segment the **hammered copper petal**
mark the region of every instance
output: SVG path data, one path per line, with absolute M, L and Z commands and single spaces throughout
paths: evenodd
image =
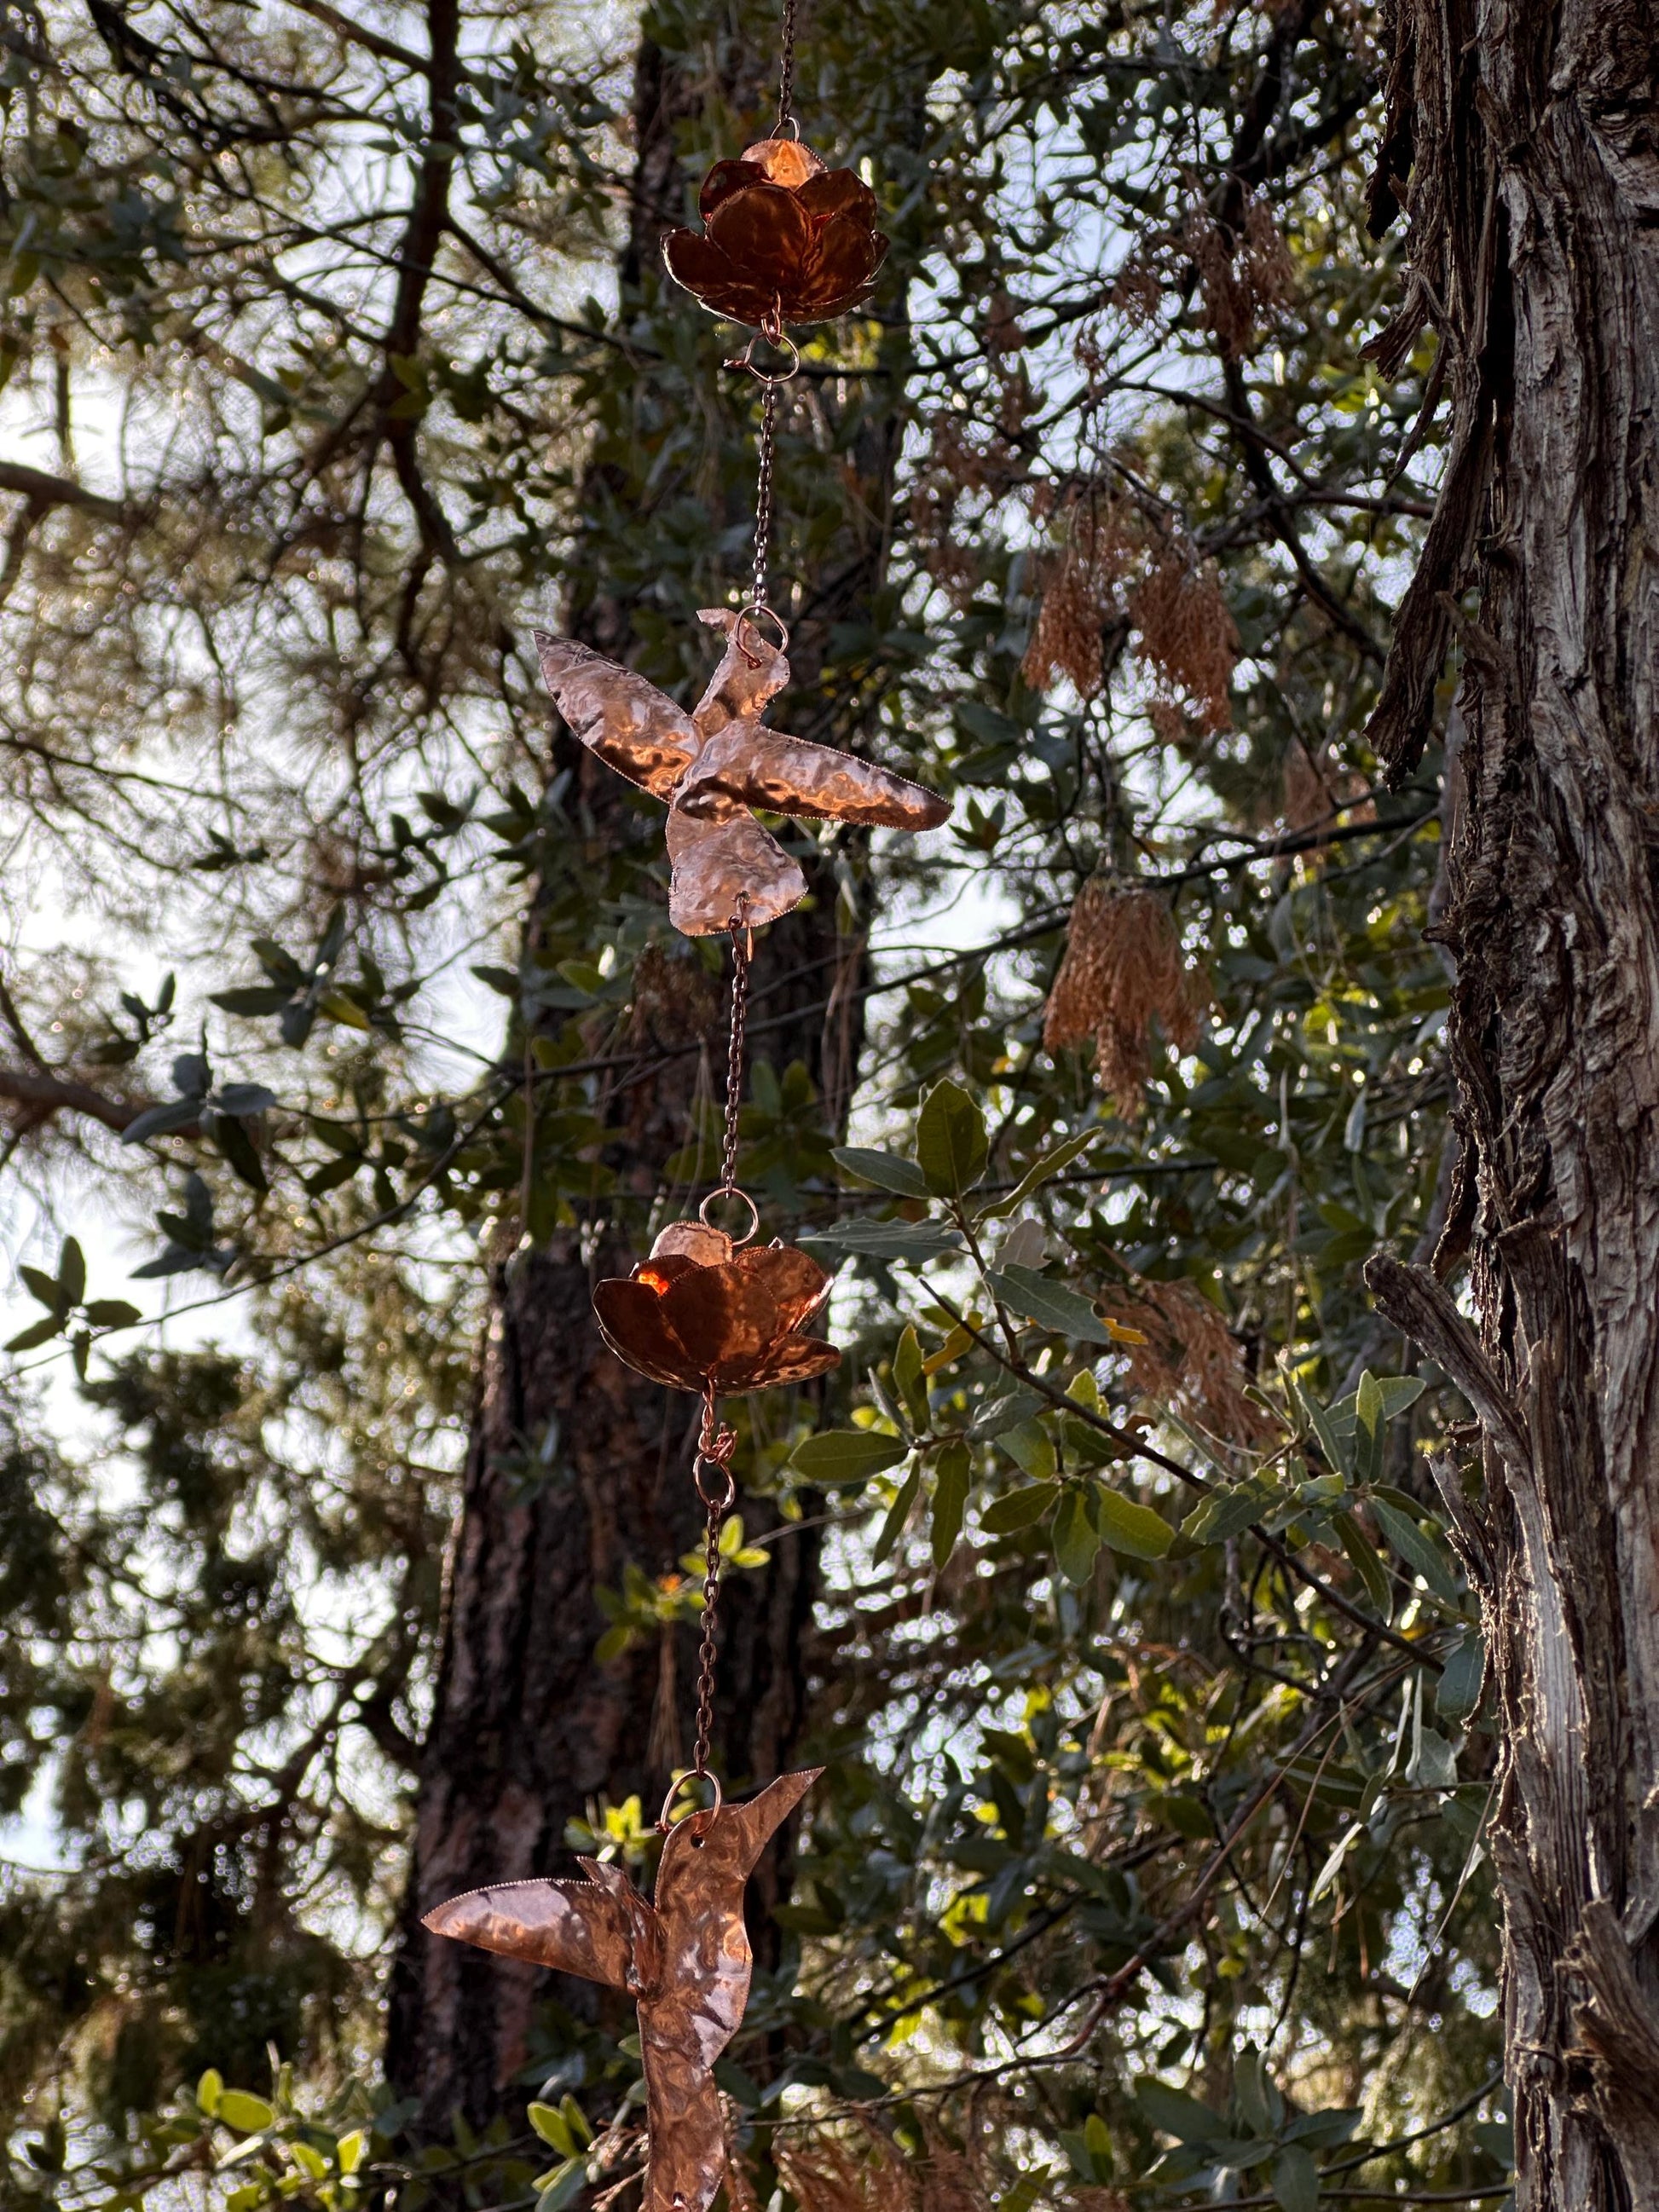
M 757 164 L 740 158 L 728 158 L 716 162 L 706 175 L 699 193 L 699 212 L 705 222 L 718 206 L 740 191 L 747 190 L 764 179 L 764 171 Z
M 782 653 L 745 613 L 730 609 L 700 610 L 697 619 L 707 627 L 725 632 L 727 638 L 726 651 L 690 718 L 706 738 L 735 720 L 756 718 L 767 703 L 787 684 L 790 665 Z
M 738 907 L 739 897 L 747 896 L 744 911 L 750 926 L 757 929 L 792 910 L 806 893 L 807 883 L 801 868 L 751 814 L 723 809 L 716 819 L 700 819 L 675 809 L 669 814 L 665 840 L 672 867 L 669 919 L 683 934 L 694 937 L 724 934 Z
M 680 284 L 701 296 L 712 287 L 727 286 L 738 280 L 738 274 L 726 257 L 708 236 L 686 229 L 677 228 L 666 233 L 661 244 L 670 273 Z
M 724 1386 L 736 1391 L 789 1386 L 811 1380 L 840 1366 L 841 1350 L 821 1338 L 798 1334 L 786 1337 L 770 1345 L 754 1365 L 746 1370 L 741 1381 L 734 1379 Z
M 716 210 L 708 227 L 708 235 L 742 279 L 761 287 L 774 285 L 787 291 L 806 264 L 813 242 L 813 225 L 793 192 L 763 183 L 731 198 Z
M 847 212 L 855 214 L 866 234 L 873 230 L 878 208 L 875 194 L 854 169 L 824 170 L 801 185 L 795 196 L 802 208 L 817 220 Z
M 662 1299 L 666 1323 L 697 1370 L 705 1376 L 753 1365 L 770 1342 L 786 1331 L 764 1281 L 743 1267 L 740 1261 L 703 1270 L 672 1285 Z
M 647 679 L 607 659 L 579 643 L 538 629 L 532 633 L 544 678 L 561 712 L 579 741 L 626 778 L 663 799 L 671 798 L 684 770 L 696 759 L 702 738 L 690 718 Z
M 523 1959 L 586 1979 L 622 1986 L 626 1979 L 630 1948 L 630 1915 L 611 1892 L 590 1883 L 537 1880 L 496 1884 L 450 1899 L 425 1915 L 422 1923 L 432 1932 L 469 1942 L 498 1954 Z
M 652 1247 L 652 1261 L 677 1260 L 703 1267 L 722 1264 L 732 1259 L 734 1249 L 732 1237 L 726 1232 L 697 1220 L 683 1220 L 669 1224 L 658 1235 Z
M 925 787 L 846 753 L 746 721 L 732 724 L 707 742 L 681 784 L 675 803 L 677 812 L 720 817 L 732 802 L 798 817 L 813 817 L 916 830 L 936 826 L 948 817 L 949 805 Z
M 795 1330 L 821 1306 L 831 1285 L 832 1277 L 806 1254 L 793 1247 L 781 1244 L 750 1248 L 740 1252 L 731 1263 L 763 1288 L 785 1329 Z
M 635 1370 L 669 1387 L 697 1393 L 702 1387 L 702 1371 L 669 1325 L 665 1310 L 673 1291 L 661 1295 L 641 1283 L 623 1279 L 609 1279 L 595 1285 L 592 1302 L 603 1338 L 612 1351 Z
M 817 237 L 811 285 L 815 301 L 826 301 L 872 283 L 883 256 L 875 236 L 851 216 L 841 214 L 824 224 Z

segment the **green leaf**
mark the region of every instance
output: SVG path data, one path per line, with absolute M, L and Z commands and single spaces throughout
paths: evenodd
M 1049 1511 L 1060 1494 L 1060 1486 L 1052 1481 L 1036 1483 L 1004 1494 L 988 1505 L 979 1517 L 982 1532 L 994 1536 L 1011 1534 L 1037 1522 Z
M 1205 1498 L 1181 1524 L 1181 1533 L 1193 1542 L 1202 1545 L 1219 1543 L 1239 1534 L 1261 1518 L 1271 1501 L 1270 1492 L 1252 1480 L 1242 1484 L 1218 1488 Z
M 1043 1327 L 1079 1341 L 1108 1345 L 1114 1340 L 1108 1327 L 1085 1296 L 1032 1270 L 1012 1265 L 990 1275 L 991 1285 L 1006 1305 Z
M 832 1147 L 831 1157 L 848 1174 L 866 1185 L 907 1198 L 925 1199 L 929 1195 L 928 1185 L 921 1170 L 908 1160 L 881 1152 L 854 1147 Z
M 1479 1632 L 1468 1633 L 1447 1658 L 1434 1695 L 1437 1712 L 1447 1721 L 1458 1723 L 1471 1715 L 1479 1705 L 1485 1679 L 1486 1651 Z
M 236 2090 L 226 2090 L 222 2094 L 216 2117 L 240 2133 L 256 2133 L 270 2125 L 276 2118 L 273 2107 L 264 2100 L 250 2094 Z
M 1283 2212 L 1317 2212 L 1320 2192 L 1318 2171 L 1311 2154 L 1301 2145 L 1292 2144 L 1281 2150 L 1272 2168 L 1272 2191 Z
M 258 1154 L 242 1122 L 227 1115 L 219 1118 L 214 1131 L 214 1142 L 238 1178 L 260 1195 L 268 1194 L 270 1186 Z
M 88 1303 L 84 1309 L 85 1320 L 94 1328 L 112 1328 L 126 1327 L 137 1322 L 142 1317 L 140 1310 L 128 1302 L 118 1299 L 99 1299 Z
M 66 1312 L 67 1305 L 59 1279 L 31 1265 L 22 1264 L 17 1270 L 18 1275 L 37 1301 L 48 1307 L 54 1314 L 61 1316 Z
M 914 1506 L 920 1485 L 921 1468 L 918 1459 L 897 1492 L 887 1514 L 872 1553 L 872 1564 L 878 1565 L 884 1562 L 896 1545 Z
M 1354 1516 L 1346 1511 L 1333 1512 L 1331 1520 L 1349 1559 L 1358 1571 L 1375 1610 L 1386 1621 L 1392 1611 L 1392 1595 L 1386 1568 Z
M 931 1417 L 927 1383 L 922 1370 L 922 1354 L 915 1327 L 907 1325 L 901 1335 L 893 1359 L 893 1377 L 915 1428 L 920 1433 L 926 1433 L 930 1425 Z
M 1174 1540 L 1175 1532 L 1158 1513 L 1125 1497 L 1103 1484 L 1097 1487 L 1093 1496 L 1093 1518 L 1103 1541 L 1115 1552 L 1149 1560 L 1161 1559 L 1168 1552 Z
M 68 1306 L 80 1305 L 84 1297 L 87 1280 L 87 1269 L 83 1252 L 77 1240 L 70 1236 L 64 1240 L 60 1255 L 58 1280 L 64 1301 Z
M 1352 1474 L 1349 1455 L 1341 1449 L 1324 1409 L 1319 1406 L 1310 1391 L 1298 1382 L 1294 1385 L 1297 1396 L 1330 1468 L 1334 1471 Z
M 969 1483 L 970 1457 L 966 1443 L 953 1439 L 942 1449 L 936 1462 L 931 1537 L 933 1562 L 937 1569 L 943 1569 L 951 1556 L 963 1527 Z
M 1101 1539 L 1091 1518 L 1085 1493 L 1074 1485 L 1063 1488 L 1055 1516 L 1053 1540 L 1055 1560 L 1064 1576 L 1075 1585 L 1085 1585 L 1091 1578 Z
M 138 1115 L 120 1134 L 123 1145 L 137 1145 L 158 1135 L 176 1132 L 196 1123 L 201 1116 L 201 1101 L 196 1097 L 185 1097 L 153 1107 Z
M 1038 1419 L 1026 1419 L 1005 1431 L 997 1439 L 1001 1447 L 1025 1474 L 1039 1482 L 1052 1481 L 1059 1472 L 1053 1437 Z
M 1386 1417 L 1382 1393 L 1369 1369 L 1362 1374 L 1355 1397 L 1356 1439 L 1354 1479 L 1360 1483 L 1371 1484 L 1382 1479 Z
M 1151 2124 L 1161 2132 L 1173 2136 L 1184 2143 L 1200 2144 L 1222 2138 L 1229 2131 L 1218 2115 L 1187 2093 L 1153 2079 L 1143 2079 L 1134 2086 L 1134 2097 Z
M 823 1431 L 807 1437 L 795 1449 L 790 1463 L 813 1482 L 830 1486 L 854 1484 L 896 1465 L 907 1456 L 909 1448 L 904 1440 L 878 1431 L 837 1430 Z
M 983 1211 L 979 1218 L 987 1220 L 1011 1218 L 1036 1189 L 1074 1162 L 1103 1132 L 1095 1126 L 1070 1139 L 1038 1158 L 1009 1195 Z
M 929 1191 L 940 1197 L 959 1196 L 978 1182 L 984 1172 L 989 1152 L 985 1126 L 978 1104 L 962 1086 L 947 1079 L 936 1084 L 923 1101 L 917 1125 L 917 1159 Z
M 1372 1510 L 1391 1546 L 1437 1595 L 1454 1606 L 1459 1602 L 1459 1593 L 1438 1546 L 1422 1532 L 1414 1519 L 1378 1495 L 1370 1500 Z
M 527 2106 L 527 2117 L 537 2135 L 552 2148 L 566 2158 L 574 2156 L 578 2148 L 564 2115 L 560 2110 L 544 2102 L 533 2101 Z
M 66 1322 L 63 1318 L 50 1315 L 25 1329 L 7 1342 L 5 1348 L 9 1352 L 19 1352 L 33 1349 L 62 1333 Z
M 959 1249 L 962 1240 L 957 1231 L 931 1223 L 852 1219 L 841 1222 L 830 1228 L 801 1233 L 797 1242 L 805 1249 L 819 1245 L 891 1262 L 923 1263 Z
M 211 2116 L 217 2113 L 224 2087 L 222 2077 L 217 2070 L 210 2068 L 201 2075 L 196 2091 L 197 2103 L 203 2112 Z

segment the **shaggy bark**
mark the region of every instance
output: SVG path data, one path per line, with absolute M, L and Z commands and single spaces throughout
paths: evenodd
M 1446 1367 L 1480 1413 L 1486 1436 L 1486 1512 L 1465 1553 L 1489 1561 L 1484 1602 L 1506 1759 L 1492 1841 L 1505 1911 L 1505 2021 L 1522 2212 L 1603 2212 L 1659 2206 L 1659 28 L 1650 0 L 1401 0 L 1384 149 L 1372 202 L 1381 228 L 1403 194 L 1411 213 L 1411 291 L 1378 356 L 1398 366 L 1427 319 L 1437 323 L 1449 368 L 1451 450 L 1440 510 L 1401 618 L 1372 738 L 1397 778 L 1421 756 L 1450 638 L 1462 641 L 1465 800 L 1453 840 L 1443 935 L 1456 966 L 1450 1033 L 1462 1165 L 1440 1265 L 1468 1249 L 1481 1329 L 1478 1345 L 1431 1274 L 1373 1262 L 1379 1304 Z M 1458 604 L 1471 582 L 1479 586 L 1478 617 Z

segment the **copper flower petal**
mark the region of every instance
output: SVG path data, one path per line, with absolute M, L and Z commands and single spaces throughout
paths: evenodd
M 765 1285 L 735 1263 L 699 1271 L 695 1278 L 675 1283 L 663 1297 L 665 1322 L 700 1372 L 708 1375 L 753 1364 L 775 1339 L 788 1332 L 788 1322 L 779 1312 Z
M 836 1346 L 816 1337 L 793 1334 L 769 1346 L 753 1366 L 726 1382 L 719 1375 L 714 1379 L 731 1389 L 755 1389 L 800 1383 L 836 1369 L 840 1364 L 842 1354 Z
M 663 253 L 671 274 L 678 282 L 700 297 L 711 288 L 727 287 L 738 280 L 737 273 L 724 253 L 708 236 L 683 228 L 668 231 L 662 241 Z
M 765 172 L 746 159 L 722 159 L 711 168 L 705 178 L 699 194 L 699 212 L 706 222 L 715 208 L 740 191 L 745 191 L 764 179 Z
M 670 1325 L 667 1310 L 673 1293 L 662 1294 L 629 1279 L 609 1279 L 596 1285 L 592 1302 L 605 1342 L 625 1364 L 653 1381 L 696 1394 L 702 1388 L 702 1369 L 690 1357 Z
M 693 817 L 676 807 L 669 814 L 665 837 L 672 866 L 670 915 L 674 928 L 688 937 L 720 935 L 727 931 L 739 894 L 748 894 L 747 918 L 757 929 L 790 912 L 805 895 L 808 884 L 803 871 L 770 834 L 745 810 L 727 808 L 714 819 Z
M 824 218 L 847 211 L 857 217 L 866 232 L 873 231 L 878 207 L 875 195 L 854 170 L 845 168 L 821 173 L 800 186 L 796 197 L 805 210 L 815 217 Z
M 871 283 L 883 258 L 875 234 L 853 216 L 843 214 L 832 216 L 818 233 L 809 286 L 816 301 L 833 299 Z
M 793 192 L 763 183 L 726 201 L 710 219 L 708 234 L 741 279 L 763 289 L 770 285 L 789 291 L 807 263 L 813 242 L 813 225 Z
M 734 1256 L 731 1235 L 697 1220 L 679 1220 L 665 1226 L 653 1243 L 650 1264 L 658 1265 L 665 1261 L 676 1261 L 682 1271 L 685 1265 L 705 1267 L 726 1263 Z
M 831 1285 L 831 1276 L 807 1255 L 795 1248 L 783 1245 L 752 1247 L 739 1253 L 731 1265 L 752 1282 L 760 1285 L 787 1330 L 795 1331 L 822 1304 Z

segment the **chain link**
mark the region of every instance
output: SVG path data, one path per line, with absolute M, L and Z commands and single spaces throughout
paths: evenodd
M 769 380 L 765 384 L 758 447 L 754 566 L 750 605 L 750 616 L 757 616 L 767 607 L 768 576 L 774 512 L 774 477 L 778 383 Z
M 715 1395 L 712 1384 L 706 1389 L 694 1480 L 706 1509 L 703 1615 L 699 1660 L 696 1735 L 692 1772 L 699 1778 L 708 1778 L 713 1720 L 718 1603 L 720 1581 L 720 1538 L 722 1522 L 735 1497 L 735 1485 L 729 1468 L 737 1442 L 736 1431 L 718 1421 Z M 707 1468 L 720 1477 L 719 1486 L 710 1491 L 704 1478 Z
M 792 119 L 795 56 L 797 0 L 785 0 L 782 18 L 777 128 L 781 131 Z
M 738 908 L 728 923 L 732 945 L 733 977 L 728 1049 L 720 1195 L 735 1194 L 744 1046 L 749 994 L 751 936 L 746 919 L 747 894 L 739 894 Z

